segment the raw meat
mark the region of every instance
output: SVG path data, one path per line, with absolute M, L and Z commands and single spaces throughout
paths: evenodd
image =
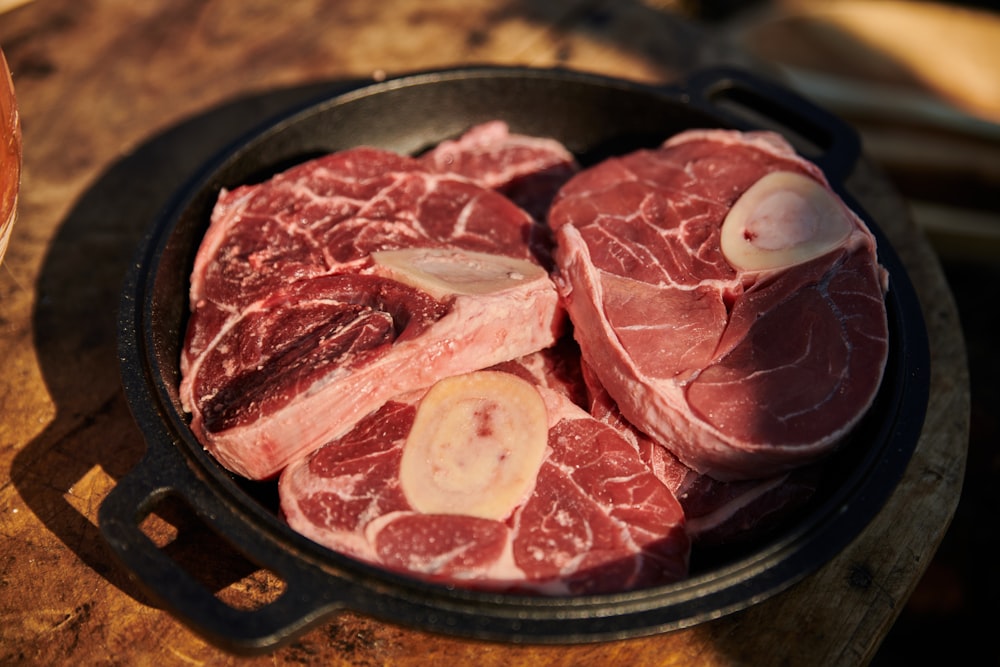
M 459 174 L 485 187 L 497 190 L 530 213 L 538 220 L 543 220 L 557 191 L 579 168 L 575 158 L 562 144 L 551 138 L 530 136 L 511 132 L 504 121 L 490 121 L 471 128 L 458 139 L 442 142 L 422 156 L 421 160 L 433 170 L 440 173 Z
M 579 173 L 561 189 L 547 219 L 556 234 L 557 280 L 584 357 L 627 420 L 672 451 L 688 467 L 721 481 L 765 478 L 820 459 L 833 450 L 871 405 L 880 383 L 889 348 L 884 298 L 888 277 L 877 261 L 874 236 L 833 193 L 819 169 L 801 158 L 777 134 L 695 129 L 676 136 L 659 148 L 610 159 Z M 747 245 L 748 252 L 731 250 L 733 243 Z
M 551 344 L 561 331 L 562 313 L 553 284 L 528 247 L 534 223 L 528 214 L 497 193 L 456 178 L 427 173 L 416 160 L 374 149 L 357 148 L 308 162 L 263 183 L 222 193 L 197 257 L 191 281 L 192 311 L 182 356 L 180 395 L 196 436 L 221 463 L 234 472 L 256 480 L 274 476 L 286 463 L 349 429 L 354 422 L 396 394 L 424 387 L 441 378 L 520 356 Z
M 823 470 L 820 464 L 804 466 L 763 479 L 752 479 L 724 482 L 696 472 L 682 463 L 665 447 L 647 439 L 640 441 L 641 453 L 657 477 L 675 494 L 684 511 L 689 535 L 693 543 L 699 546 L 708 547 L 743 543 L 768 537 L 777 529 L 784 525 L 815 496 L 822 480 Z
M 620 592 L 686 578 L 691 544 L 714 545 L 757 538 L 812 497 L 826 455 L 869 407 L 887 356 L 884 271 L 878 266 L 872 234 L 831 192 L 821 172 L 772 133 L 687 131 L 654 150 L 640 151 L 580 171 L 565 148 L 550 140 L 517 135 L 500 122 L 486 123 L 416 159 L 364 147 L 310 161 L 264 182 L 222 193 L 191 275 L 192 313 L 182 358 L 181 397 L 198 438 L 228 469 L 255 480 L 277 477 L 282 516 L 300 533 L 328 547 L 378 566 L 447 585 L 557 595 Z M 573 340 L 564 335 L 561 298 L 572 319 Z M 557 241 L 553 284 L 550 230 Z
M 535 222 L 505 197 L 458 177 L 429 173 L 419 160 L 380 149 L 360 147 L 338 152 L 305 162 L 262 182 L 222 191 L 212 214 L 211 224 L 202 240 L 191 277 L 190 302 L 197 309 L 213 305 L 231 313 L 288 282 L 350 269 L 364 264 L 372 251 L 406 247 L 451 247 L 529 259 L 533 257 L 527 241 L 534 233 Z
M 580 380 L 584 383 L 590 413 L 597 419 L 611 426 L 637 447 L 643 460 L 657 477 L 671 490 L 680 503 L 685 515 L 687 532 L 693 544 L 699 546 L 718 546 L 726 544 L 743 543 L 766 536 L 812 499 L 822 478 L 822 466 L 818 464 L 801 467 L 762 479 L 750 479 L 725 482 L 697 472 L 685 465 L 671 453 L 670 448 L 654 441 L 625 420 L 615 404 L 588 367 L 583 363 L 580 370 Z
M 528 494 L 503 516 L 488 518 L 461 513 L 415 512 L 401 481 L 401 464 L 411 441 L 410 434 L 426 396 L 423 391 L 393 400 L 361 421 L 350 433 L 288 467 L 281 475 L 279 485 L 282 513 L 293 529 L 330 548 L 374 564 L 432 581 L 482 589 L 553 594 L 581 594 L 619 591 L 676 581 L 686 576 L 690 549 L 681 508 L 671 493 L 645 466 L 634 446 L 609 427 L 592 418 L 558 391 L 531 384 L 544 406 L 544 431 L 548 442 Z M 506 370 L 516 370 L 521 381 L 530 383 L 539 369 L 552 367 L 551 362 L 533 355 L 523 365 L 508 363 L 487 373 L 507 375 Z M 476 414 L 494 415 L 507 396 L 491 394 L 481 398 L 486 406 Z M 466 446 L 475 448 L 474 438 L 491 436 L 498 424 L 488 421 L 475 430 Z

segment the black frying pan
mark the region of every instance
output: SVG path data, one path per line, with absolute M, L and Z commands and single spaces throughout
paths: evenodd
M 299 110 L 260 131 L 209 166 L 182 191 L 144 239 L 123 290 L 119 327 L 122 380 L 130 408 L 149 445 L 144 458 L 110 493 L 99 511 L 100 530 L 128 570 L 165 607 L 207 638 L 232 651 L 271 649 L 344 609 L 419 628 L 463 636 L 519 642 L 562 643 L 617 639 L 673 630 L 745 608 L 791 586 L 832 558 L 869 523 L 897 484 L 918 440 L 928 397 L 929 357 L 922 313 L 904 269 L 883 234 L 841 187 L 860 155 L 856 133 L 834 117 L 783 88 L 735 70 L 705 70 L 674 86 L 663 88 L 568 71 L 509 68 L 474 68 L 420 74 L 359 88 Z M 233 477 L 205 453 L 190 431 L 178 400 L 178 359 L 187 310 L 188 276 L 219 189 L 261 180 L 290 165 L 323 153 L 364 143 L 413 154 L 491 118 L 507 120 L 513 131 L 558 138 L 587 165 L 609 155 L 659 143 L 677 131 L 696 127 L 763 128 L 781 131 L 803 155 L 821 166 L 835 187 L 872 228 L 879 242 L 880 261 L 892 275 L 889 295 L 890 355 L 883 386 L 869 415 L 829 464 L 825 484 L 813 503 L 765 542 L 694 555 L 692 577 L 680 583 L 618 595 L 548 598 L 474 592 L 425 583 L 390 573 L 329 551 L 290 530 L 277 516 L 272 488 Z M 277 574 L 286 583 L 283 595 L 261 609 L 241 610 L 228 606 L 149 539 L 139 524 L 165 497 L 178 498 L 247 559 Z

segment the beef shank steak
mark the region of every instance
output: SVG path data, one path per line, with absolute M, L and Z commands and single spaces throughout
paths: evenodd
M 884 296 L 889 278 L 877 260 L 874 237 L 860 219 L 837 197 L 818 168 L 797 155 L 783 138 L 771 132 L 692 130 L 674 136 L 659 147 L 608 159 L 579 173 L 561 189 L 547 219 L 556 236 L 557 280 L 584 358 L 628 421 L 657 442 L 667 444 L 686 466 L 721 481 L 765 478 L 820 459 L 836 447 L 874 401 L 888 355 L 888 331 Z
M 550 345 L 559 334 L 563 317 L 555 287 L 529 247 L 537 222 L 502 195 L 461 178 L 428 172 L 417 159 L 363 146 L 311 160 L 261 183 L 222 192 L 194 263 L 190 289 L 191 313 L 182 354 L 180 396 L 198 440 L 229 470 L 256 480 L 275 476 L 286 463 L 340 434 L 392 396 L 426 386 L 443 377 L 511 359 Z
M 430 581 L 482 589 L 559 595 L 617 592 L 676 581 L 687 576 L 690 548 L 682 510 L 671 492 L 646 467 L 634 445 L 575 405 L 560 391 L 534 383 L 535 373 L 548 362 L 533 360 L 445 379 L 429 389 L 393 399 L 357 424 L 349 433 L 286 468 L 278 481 L 282 514 L 293 529 L 330 548 L 379 566 Z

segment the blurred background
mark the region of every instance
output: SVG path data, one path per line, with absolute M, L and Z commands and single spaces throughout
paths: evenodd
M 932 2 L 777 0 L 766 2 L 715 1 L 696 3 L 695 12 L 730 43 L 749 52 L 807 96 L 849 121 L 861 133 L 867 155 L 880 165 L 908 203 L 916 224 L 924 230 L 937 252 L 957 303 L 966 341 L 971 385 L 970 441 L 965 481 L 957 512 L 939 550 L 874 661 L 874 665 L 965 663 L 963 657 L 979 656 L 974 664 L 1000 665 L 1000 655 L 994 635 L 1000 599 L 1000 570 L 996 557 L 1000 544 L 1000 426 L 998 422 L 1000 355 L 995 351 L 991 294 L 1000 281 L 1000 40 L 1000 15 L 993 1 Z

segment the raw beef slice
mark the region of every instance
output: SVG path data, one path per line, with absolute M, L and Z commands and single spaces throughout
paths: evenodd
M 877 263 L 874 236 L 831 190 L 820 170 L 798 156 L 780 136 L 769 132 L 743 133 L 721 130 L 694 130 L 677 135 L 658 148 L 609 159 L 576 175 L 559 193 L 548 217 L 556 235 L 557 278 L 582 354 L 627 420 L 658 442 L 668 444 L 685 465 L 721 481 L 762 478 L 820 459 L 836 446 L 873 403 L 888 355 L 888 333 L 884 298 L 888 277 Z
M 374 149 L 359 147 L 302 164 L 263 183 L 222 193 L 195 261 L 190 290 L 191 315 L 182 354 L 180 395 L 196 436 L 221 463 L 234 472 L 257 480 L 274 476 L 286 463 L 350 429 L 353 423 L 396 394 L 427 386 L 440 378 L 520 356 L 551 344 L 560 331 L 561 312 L 555 287 L 528 247 L 534 223 L 528 214 L 497 193 L 457 178 L 426 172 L 417 160 Z
M 442 142 L 420 157 L 432 171 L 462 175 L 483 186 L 502 193 L 539 220 L 543 220 L 557 191 L 579 168 L 575 158 L 566 147 L 552 138 L 531 136 L 512 132 L 504 121 L 490 121 L 470 128 L 459 139 Z
M 523 367 L 517 374 L 494 369 L 448 378 L 425 391 L 394 399 L 358 423 L 352 431 L 285 469 L 279 480 L 281 509 L 291 528 L 332 549 L 385 568 L 435 582 L 489 590 L 567 594 L 614 592 L 675 581 L 686 577 L 690 548 L 681 508 L 669 490 L 644 466 L 634 446 L 610 428 L 595 420 L 559 392 L 533 383 L 533 371 Z

